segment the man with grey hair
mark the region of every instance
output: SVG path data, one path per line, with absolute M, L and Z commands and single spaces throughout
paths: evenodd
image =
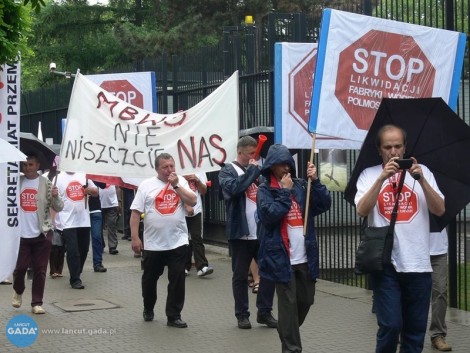
M 182 328 L 187 328 L 187 323 L 181 319 L 181 312 L 184 306 L 185 292 L 185 262 L 188 251 L 188 231 L 185 218 L 184 203 L 193 207 L 196 203 L 196 195 L 189 187 L 186 179 L 177 175 L 175 171 L 175 163 L 173 157 L 167 153 L 162 153 L 155 158 L 155 166 L 157 176 L 147 179 L 140 184 L 131 206 L 132 213 L 130 220 L 133 253 L 143 252 L 143 259 L 142 292 L 144 308 L 143 317 L 145 321 L 152 321 L 154 317 L 154 308 L 157 298 L 157 281 L 164 271 L 164 267 L 168 266 L 168 277 L 169 281 L 166 305 L 167 326 Z M 139 225 L 142 213 L 144 216 L 144 223 L 143 244 L 139 237 Z

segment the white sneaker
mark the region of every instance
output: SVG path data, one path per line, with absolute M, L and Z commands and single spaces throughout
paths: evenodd
M 44 314 L 46 313 L 44 309 L 40 306 L 39 305 L 32 307 L 32 313 L 37 314 Z
M 20 308 L 22 304 L 22 295 L 20 294 L 18 294 L 14 291 L 12 299 L 12 306 L 16 308 Z
M 185 276 L 189 276 L 190 273 L 189 272 L 186 268 L 185 270 Z
M 214 268 L 206 266 L 197 272 L 197 275 L 201 277 L 212 274 L 214 270 L 212 269 Z

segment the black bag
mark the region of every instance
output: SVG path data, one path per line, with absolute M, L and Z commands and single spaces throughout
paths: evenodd
M 356 253 L 355 260 L 355 274 L 359 275 L 366 274 L 383 270 L 383 266 L 391 263 L 391 256 L 393 245 L 393 227 L 389 226 L 379 227 L 368 227 L 364 229 L 363 236 Z
M 362 238 L 356 253 L 355 260 L 355 267 L 354 272 L 358 275 L 367 274 L 384 270 L 383 269 L 384 265 L 391 264 L 391 257 L 393 246 L 394 228 L 397 216 L 399 195 L 403 185 L 405 174 L 407 172 L 403 172 L 401 176 L 396 196 L 396 200 L 389 225 L 381 227 L 363 227 Z

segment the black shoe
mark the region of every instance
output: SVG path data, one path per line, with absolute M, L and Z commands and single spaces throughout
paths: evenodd
M 123 240 L 131 240 L 131 238 L 132 237 L 128 236 L 125 235 L 120 238 Z
M 109 254 L 114 255 L 118 254 L 120 252 L 115 248 L 110 248 L 109 250 Z
M 238 318 L 238 328 L 243 329 L 251 329 L 252 327 L 250 322 L 248 318 L 249 317 L 242 316 Z
M 188 327 L 187 323 L 181 320 L 182 319 L 177 319 L 175 320 L 168 320 L 167 322 L 167 326 L 169 326 L 179 328 L 186 328 Z
M 154 312 L 155 311 L 151 310 L 144 309 L 143 313 L 143 317 L 144 321 L 150 322 L 148 321 L 153 321 L 154 317 Z
M 271 312 L 268 312 L 268 313 L 261 315 L 258 313 L 257 317 L 257 321 L 259 324 L 263 324 L 268 326 L 270 328 L 277 328 L 277 320 L 273 317 Z
M 94 272 L 97 272 L 102 273 L 107 272 L 107 268 L 106 268 L 101 264 L 98 265 L 94 267 Z
M 81 281 L 76 281 L 78 282 L 75 282 L 70 286 L 74 289 L 83 289 L 85 288 Z

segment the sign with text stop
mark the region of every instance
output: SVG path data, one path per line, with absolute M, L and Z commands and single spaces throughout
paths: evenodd
M 432 97 L 436 71 L 414 39 L 410 36 L 375 30 L 371 30 L 342 51 L 339 56 L 338 73 L 335 88 L 335 95 L 357 128 L 367 131 L 383 98 L 407 98 Z
M 132 73 L 119 73 L 111 74 L 89 75 L 85 76 L 94 83 L 117 97 L 125 102 L 143 109 L 153 112 L 157 112 L 156 87 L 156 77 L 154 72 L 136 72 Z
M 324 135 L 361 142 L 363 141 L 383 98 L 412 98 L 441 97 L 452 109 L 456 109 L 466 41 L 466 34 L 389 20 L 330 9 L 325 9 L 323 13 L 318 50 L 309 121 L 309 131 Z
M 134 105 L 138 107 L 143 108 L 143 96 L 141 92 L 128 81 L 126 80 L 110 80 L 106 81 L 103 81 L 100 86 L 101 87 L 114 95 L 118 98 L 130 104 Z

